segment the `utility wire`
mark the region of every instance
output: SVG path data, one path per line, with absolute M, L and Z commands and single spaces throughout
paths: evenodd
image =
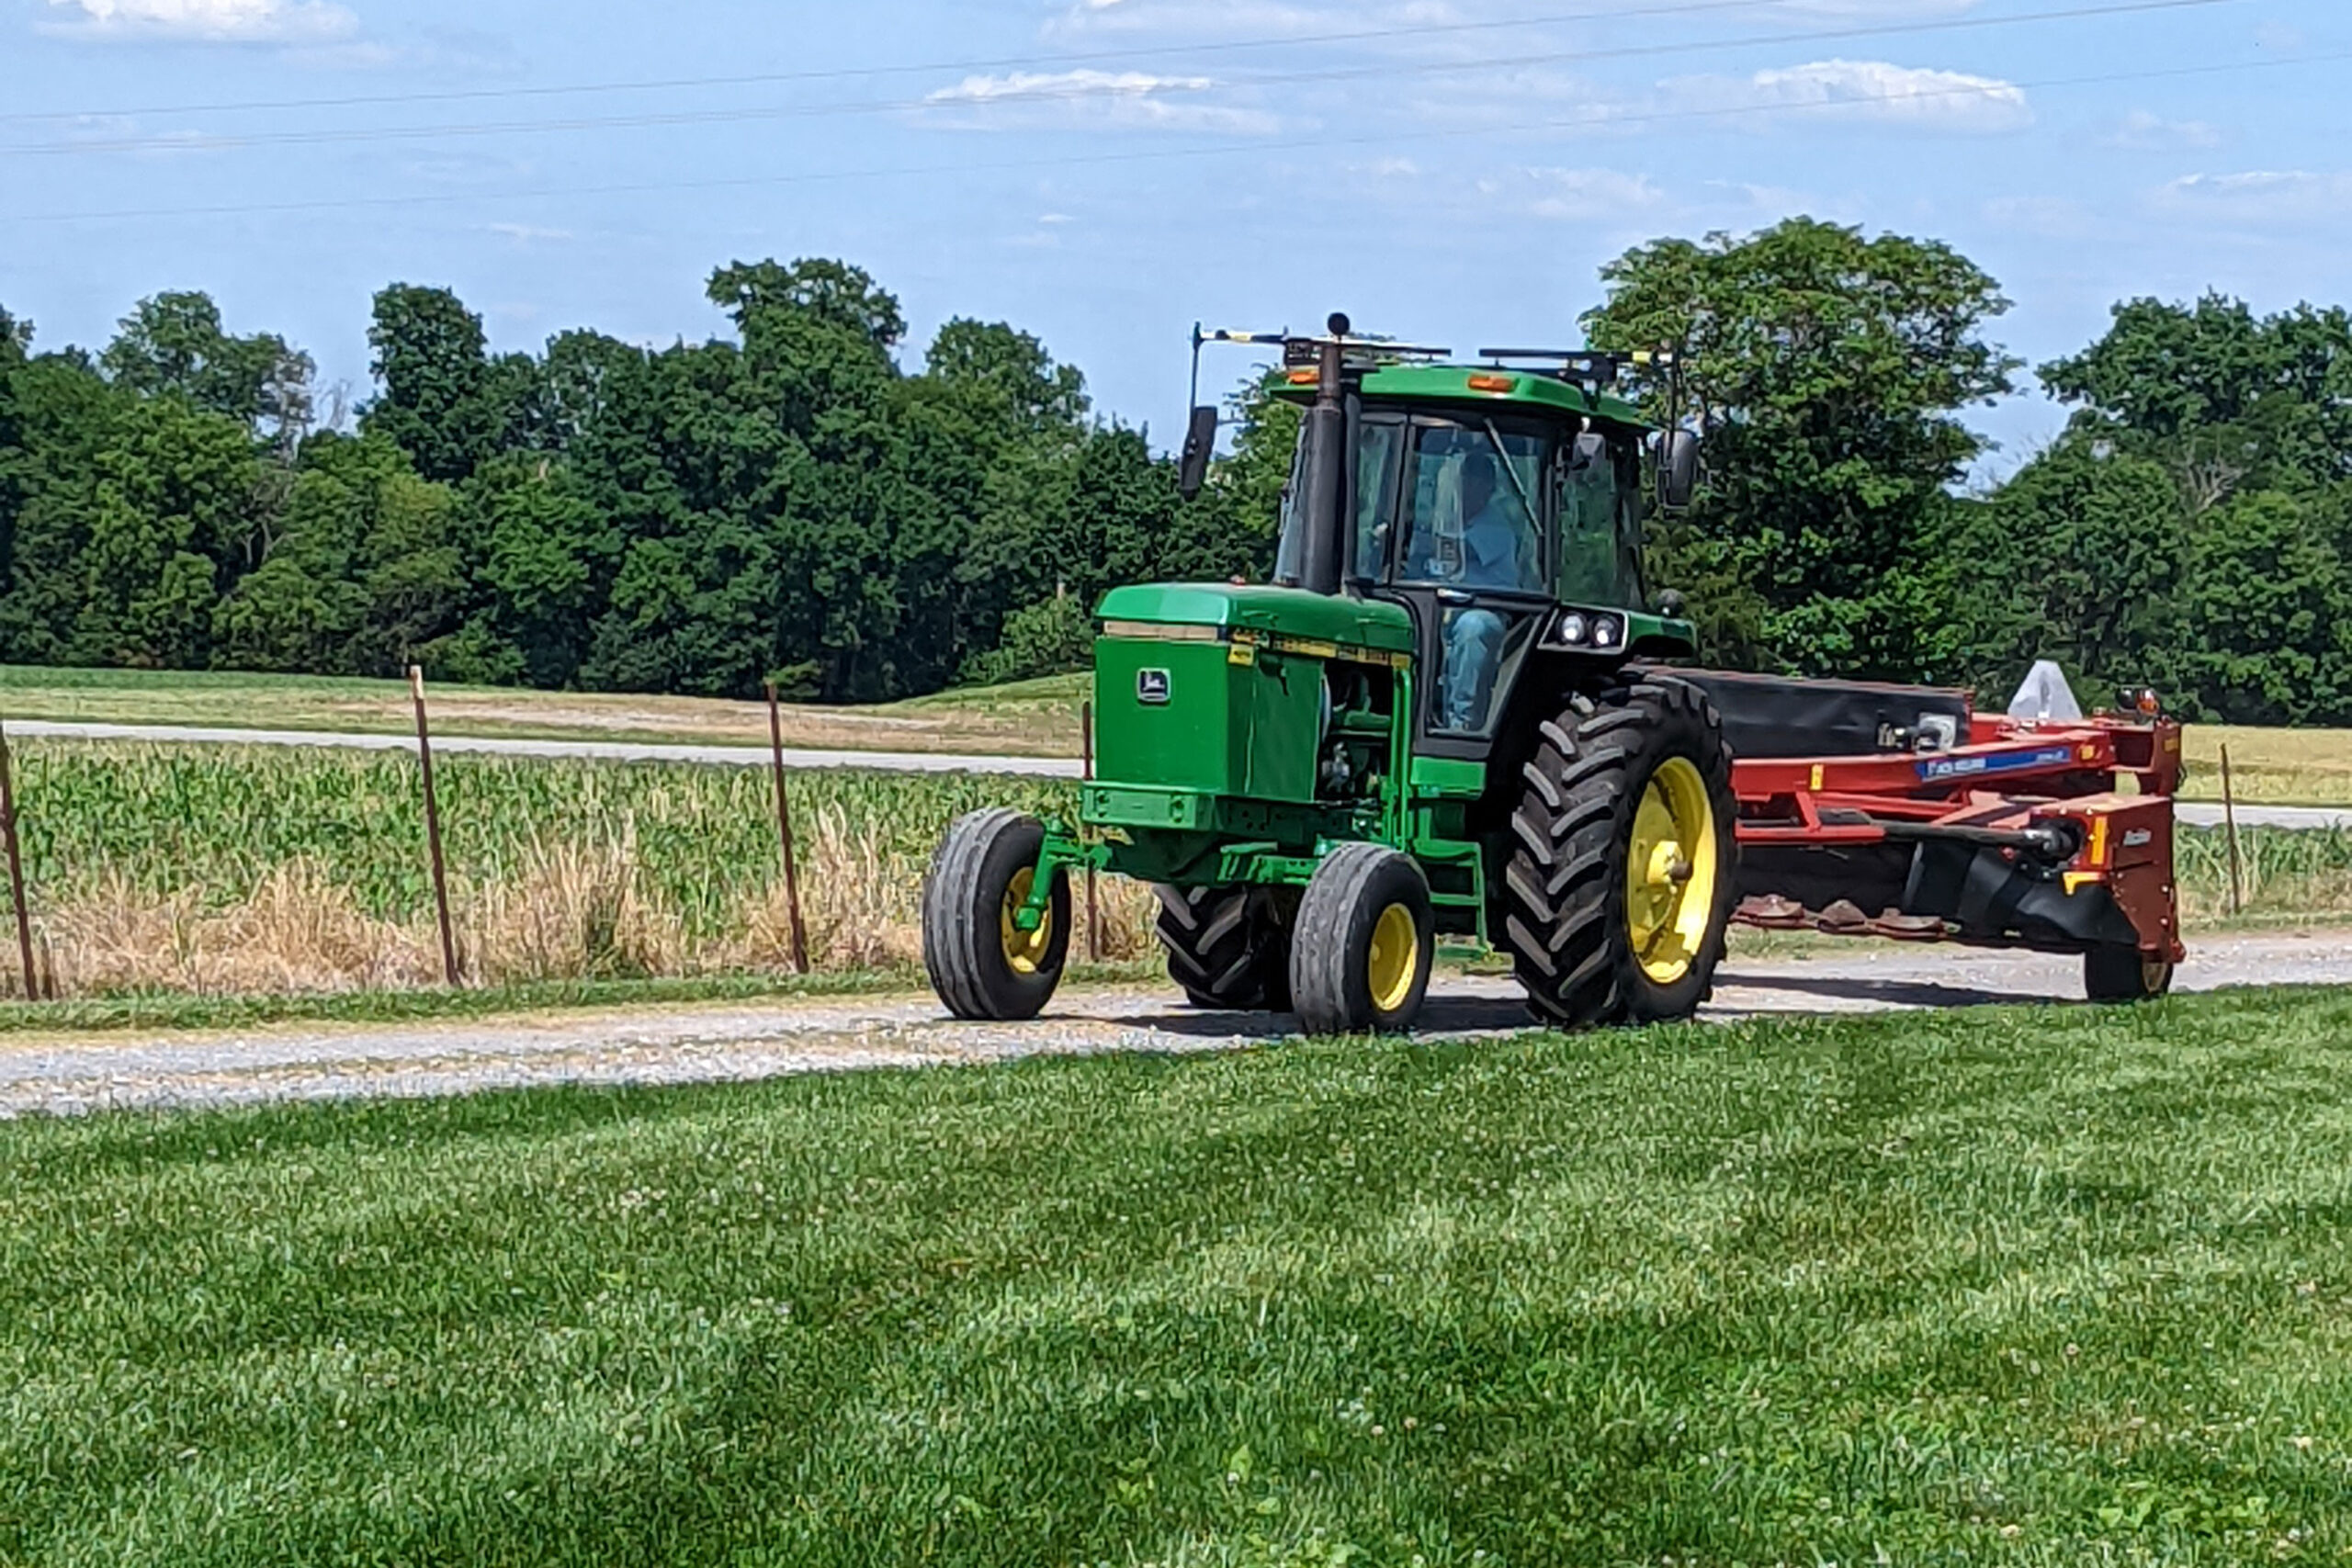
M 0 147 L 0 156 L 19 157 L 240 147 L 309 145 L 719 124 L 933 109 L 980 111 L 1026 104 L 1080 101 L 1103 96 L 1099 85 L 1055 84 L 966 97 L 936 93 L 919 98 L 846 104 L 800 105 L 529 121 L 226 134 L 193 142 L 179 136 L 36 143 Z M 1227 85 L 1256 87 L 1518 69 L 1566 62 L 1583 63 L 1794 43 L 1830 42 L 2212 7 L 2247 0 L 2125 0 L 2114 3 L 1994 17 L 1964 17 L 1677 43 L 1657 43 L 1446 62 L 1396 62 L 1260 73 Z
M 1072 65 L 1452 35 L 1594 21 L 1643 21 L 1657 17 L 1784 7 L 1788 0 L 1685 0 L 1681 3 L 1629 9 L 1623 6 L 1473 22 L 1427 23 L 1359 30 L 959 61 L 844 67 L 803 71 L 509 87 L 0 114 L 0 123 L 53 121 L 174 114 L 204 114 L 487 100 L 810 83 L 904 75 L 934 75 Z
M 1393 133 L 1261 141 L 986 162 L 801 172 L 696 180 L 667 180 L 499 192 L 455 192 L 266 203 L 29 214 L 0 219 L 0 222 L 38 223 L 265 215 L 387 209 L 470 201 L 516 202 L 547 198 L 782 186 L 807 184 L 1123 164 L 1266 152 L 1304 151 L 1556 130 L 1606 130 L 1666 122 L 1774 116 L 2006 94 L 2009 92 L 2190 78 L 2352 61 L 2352 50 L 2299 57 L 2052 78 L 1917 92 L 1866 94 L 1813 103 L 1614 114 L 1418 130 L 1401 138 Z

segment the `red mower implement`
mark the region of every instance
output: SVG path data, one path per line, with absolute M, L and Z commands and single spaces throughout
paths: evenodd
M 1968 693 L 1928 688 L 1687 672 L 1720 709 L 1732 755 L 1741 863 L 1736 921 L 1755 927 L 2082 954 L 2090 998 L 2123 1002 L 2163 995 L 2182 958 L 2175 874 L 2173 797 L 2181 775 L 2181 728 L 2138 694 L 2129 711 L 2084 716 L 2058 682 L 2053 701 L 2002 715 L 1977 714 Z

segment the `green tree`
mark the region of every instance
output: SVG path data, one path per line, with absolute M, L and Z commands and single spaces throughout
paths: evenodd
M 2007 306 L 1992 277 L 1943 244 L 1795 218 L 1754 236 L 1660 241 L 1634 250 L 1603 268 L 1607 301 L 1585 319 L 1595 346 L 1614 350 L 1676 348 L 1679 376 L 1648 378 L 1646 390 L 1663 413 L 1670 388 L 1698 417 L 1708 443 L 1708 481 L 1661 586 L 1727 588 L 1750 604 L 1720 624 L 1753 617 L 1758 647 L 1714 650 L 1806 672 L 1916 678 L 1948 657 L 1920 581 L 1928 535 L 1951 486 L 1983 446 L 1955 414 L 2009 390 L 2013 362 L 1981 333 Z
M 300 470 L 258 565 L 222 599 L 211 619 L 218 662 L 230 667 L 341 674 L 395 675 L 413 660 L 443 673 L 443 660 L 459 626 L 469 588 L 452 528 L 457 499 L 448 488 L 420 478 L 401 450 L 379 434 L 355 438 L 329 434 L 307 443 Z
M 377 293 L 368 337 L 380 394 L 362 411 L 362 430 L 384 435 L 409 454 L 424 479 L 448 483 L 462 481 L 481 463 L 519 440 L 535 375 L 527 358 L 490 358 L 481 321 L 448 289 L 394 285 Z
M 2352 591 L 2336 542 L 2343 535 L 2340 520 L 2322 506 L 2276 490 L 2242 496 L 2199 517 L 2191 536 L 2171 688 L 2207 717 L 2259 725 L 2342 724 L 2352 715 Z
M 2164 465 L 2077 435 L 2064 439 L 2020 470 L 1987 502 L 1954 503 L 1935 542 L 1937 597 L 1949 607 L 1959 637 L 1958 673 L 1996 683 L 2015 682 L 2037 658 L 2053 658 L 2094 690 L 2158 679 L 2167 669 L 2150 655 L 2177 634 L 2177 594 L 2190 553 L 2188 520 Z
M 2210 294 L 2189 306 L 2141 299 L 2117 305 L 2108 333 L 2084 352 L 2041 367 L 2040 377 L 2052 394 L 2080 408 L 2074 427 L 2161 462 L 2172 472 L 2189 510 L 2201 513 L 2244 492 L 2327 484 L 2352 478 L 2352 317 L 2341 309 L 2303 306 L 2262 319 L 2241 301 Z
M 100 356 L 100 366 L 111 380 L 144 397 L 176 395 L 205 410 L 232 419 L 289 449 L 307 433 L 312 415 L 312 360 L 273 333 L 237 337 L 226 333 L 216 303 L 203 292 L 164 293 L 141 301 L 119 324 L 118 334 Z

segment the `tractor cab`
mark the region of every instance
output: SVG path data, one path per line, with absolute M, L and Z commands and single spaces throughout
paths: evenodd
M 1593 386 L 1594 356 L 1563 355 L 1543 369 L 1372 361 L 1346 377 L 1339 593 L 1399 604 L 1416 626 L 1420 677 L 1415 749 L 1434 755 L 1482 761 L 1490 751 L 1530 660 L 1680 650 L 1688 642 L 1650 613 L 1641 566 L 1641 533 L 1649 501 L 1643 481 L 1643 446 L 1651 433 L 1636 409 Z M 1328 591 L 1310 577 L 1317 529 L 1331 525 L 1313 490 L 1315 428 L 1311 420 L 1298 447 L 1284 501 L 1273 580 L 1277 585 Z M 1318 392 L 1319 367 L 1290 370 L 1280 395 L 1310 402 Z

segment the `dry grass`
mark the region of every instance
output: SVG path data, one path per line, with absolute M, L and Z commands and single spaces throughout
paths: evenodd
M 270 870 L 241 900 L 209 905 L 193 888 L 156 894 L 111 871 L 41 913 L 37 934 L 46 966 L 62 998 L 167 991 L 197 995 L 319 994 L 432 987 L 443 979 L 437 930 L 430 919 L 401 921 L 372 917 L 313 863 L 298 860 Z M 627 821 L 613 834 L 585 841 L 534 841 L 512 878 L 458 889 L 455 902 L 462 964 L 469 980 L 494 985 L 792 970 L 788 906 L 781 881 L 739 899 L 729 935 L 697 942 L 649 866 Z M 803 828 L 801 882 L 812 970 L 834 973 L 910 970 L 919 964 L 922 864 L 890 847 L 888 833 L 831 806 L 812 813 Z M 1142 885 L 1106 876 L 1098 885 L 1098 942 L 1074 932 L 1072 957 L 1124 963 L 1150 955 L 1155 899 Z
M 60 996 L 144 991 L 175 991 L 204 995 L 308 993 L 411 987 L 439 980 L 440 965 L 435 931 L 372 918 L 363 911 L 349 890 L 332 882 L 311 862 L 295 860 L 270 870 L 243 899 L 224 908 L 208 908 L 192 889 L 162 896 L 140 890 L 112 870 L 45 914 L 40 922 L 39 943 Z

